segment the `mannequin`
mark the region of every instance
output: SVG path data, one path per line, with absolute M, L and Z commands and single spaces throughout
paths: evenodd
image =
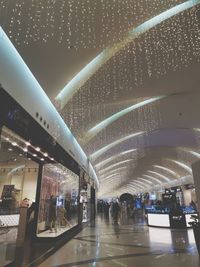
M 49 213 L 49 220 L 50 228 L 50 232 L 53 232 L 53 228 L 54 228 L 56 233 L 57 231 L 57 226 L 56 228 L 57 224 L 56 226 L 57 221 L 56 223 L 57 218 L 56 209 L 56 204 L 57 198 L 53 195 L 52 194 L 50 198 Z

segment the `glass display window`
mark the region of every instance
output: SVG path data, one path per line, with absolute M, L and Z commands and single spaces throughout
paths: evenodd
M 36 190 L 38 174 L 38 164 L 31 159 L 28 148 L 31 144 L 12 131 L 6 127 L 1 128 L 0 143 L 0 243 L 5 247 L 1 251 L 5 251 L 5 255 L 1 255 L 2 259 L 6 261 L 7 250 L 11 245 L 15 248 L 16 244 L 18 231 L 20 206 L 26 202 L 26 207 L 30 207 L 35 200 L 36 196 Z M 14 257 L 14 249 L 12 250 L 13 254 L 10 258 Z
M 37 231 L 37 237 L 55 237 L 60 235 L 78 224 L 78 204 L 79 180 L 79 176 L 74 173 L 62 165 L 58 163 L 52 164 L 45 164 L 43 168 L 42 180 L 40 196 L 40 204 L 38 220 Z

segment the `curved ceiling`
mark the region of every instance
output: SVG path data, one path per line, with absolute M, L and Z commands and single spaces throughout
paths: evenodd
M 62 116 L 92 162 L 100 179 L 99 197 L 116 196 L 126 192 L 132 193 L 154 190 L 174 185 L 192 182 L 191 169 L 191 164 L 200 158 L 200 122 L 199 118 L 200 110 L 199 100 L 200 96 L 199 88 L 200 80 L 199 70 L 200 66 L 200 0 L 168 0 L 164 1 L 129 0 L 125 1 L 117 0 L 57 1 L 49 0 L 45 6 L 42 0 L 37 0 L 37 4 L 33 2 L 0 0 L 1 9 L 0 23 L 9 36 L 39 82 L 56 105 Z M 59 106 L 55 99 L 56 95 L 82 70 L 94 59 L 98 62 L 76 85 L 76 93 L 71 94 L 67 104 Z M 110 51 L 109 57 L 99 62 L 101 51 Z

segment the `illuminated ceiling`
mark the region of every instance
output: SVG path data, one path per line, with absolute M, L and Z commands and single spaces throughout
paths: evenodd
M 57 107 L 65 121 L 93 163 L 102 182 L 99 192 L 99 196 L 117 196 L 124 192 L 134 193 L 161 188 L 192 181 L 191 172 L 191 164 L 200 157 L 200 121 L 199 89 L 200 79 L 199 71 L 200 65 L 200 0 L 150 0 L 101 0 L 76 0 L 64 1 L 43 0 L 19 1 L 0 0 L 0 23 L 9 36 L 39 82 Z M 70 93 L 68 99 L 64 97 L 60 103 L 54 99 L 63 88 L 70 87 L 73 83 L 74 93 Z M 91 64 L 88 73 L 84 69 L 91 62 L 97 64 Z M 81 79 L 77 75 L 82 71 Z M 71 81 L 76 76 L 75 82 Z

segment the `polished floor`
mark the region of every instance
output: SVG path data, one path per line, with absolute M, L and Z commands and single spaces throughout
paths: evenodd
M 113 224 L 111 219 L 102 214 L 97 217 L 95 224 L 87 227 L 75 237 L 42 263 L 38 267 L 69 267 L 76 266 L 87 267 L 85 266 L 108 267 L 117 266 L 158 267 L 162 266 L 167 267 L 172 266 L 177 267 L 179 266 L 184 267 L 188 266 L 195 267 L 200 266 L 199 262 L 199 258 L 196 247 L 192 230 L 173 230 L 148 227 L 142 217 L 130 218 L 124 217 L 120 219 L 119 224 Z

